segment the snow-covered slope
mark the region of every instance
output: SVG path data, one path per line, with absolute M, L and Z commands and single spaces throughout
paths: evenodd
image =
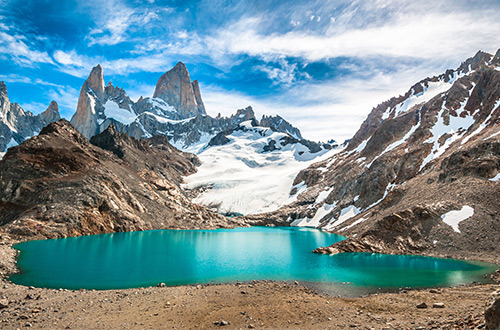
M 298 172 L 314 162 L 330 156 L 339 149 L 327 149 L 323 146 L 316 145 L 312 149 L 287 133 L 278 132 L 266 127 L 252 126 L 251 121 L 246 121 L 226 135 L 222 146 L 212 141 L 198 153 L 198 158 L 202 161 L 202 165 L 198 168 L 198 172 L 186 178 L 185 188 L 199 191 L 199 195 L 195 198 L 194 202 L 211 207 L 222 213 L 239 213 L 243 214 L 258 213 L 275 210 L 281 206 L 295 200 L 296 195 L 290 195 L 293 181 Z

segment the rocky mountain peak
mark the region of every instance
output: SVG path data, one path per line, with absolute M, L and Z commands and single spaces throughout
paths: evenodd
M 193 117 L 200 114 L 206 114 L 205 108 L 201 98 L 201 95 L 197 81 L 191 82 L 188 70 L 182 62 L 178 62 L 174 68 L 168 71 L 160 77 L 157 83 L 153 97 L 162 99 L 169 105 L 174 107 L 182 119 Z
M 105 86 L 103 74 L 103 70 L 102 66 L 99 64 L 93 68 L 85 84 L 92 90 L 100 97 L 104 94 Z
M 52 100 L 49 106 L 45 111 L 40 114 L 40 116 L 44 121 L 48 123 L 57 121 L 60 119 L 60 115 L 57 102 Z

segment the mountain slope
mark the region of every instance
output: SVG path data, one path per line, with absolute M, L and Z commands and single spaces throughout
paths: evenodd
M 43 127 L 50 123 L 60 119 L 57 102 L 52 101 L 47 109 L 43 112 L 37 115 L 32 114 L 32 113 L 21 108 L 18 103 L 11 103 L 8 95 L 6 86 L 4 82 L 0 80 L 0 160 L 7 148 L 20 144 L 26 139 L 36 135 L 40 132 Z
M 11 234 L 35 237 L 62 237 L 110 232 L 170 228 L 211 228 L 231 226 L 231 221 L 190 202 L 178 186 L 182 179 L 179 174 L 188 174 L 195 171 L 196 158 L 179 152 L 165 141 L 154 139 L 147 141 L 138 141 L 115 131 L 113 126 L 92 141 L 110 150 L 105 150 L 91 143 L 64 119 L 46 126 L 38 135 L 9 150 L 0 163 L 0 227 Z
M 500 187 L 498 181 L 500 169 L 500 53 L 494 55 L 478 52 L 474 57 L 467 60 L 456 70 L 449 70 L 441 76 L 425 79 L 415 85 L 404 95 L 390 100 L 375 107 L 345 149 L 331 158 L 315 164 L 299 173 L 293 184 L 302 190 L 296 202 L 275 213 L 252 218 L 258 223 L 266 216 L 282 224 L 321 227 L 350 237 L 332 247 L 319 250 L 325 252 L 366 251 L 401 253 L 451 254 L 455 255 L 500 256 L 500 234 L 490 228 L 498 228 L 500 209 Z

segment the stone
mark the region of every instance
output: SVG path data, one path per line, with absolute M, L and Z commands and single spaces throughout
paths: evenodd
M 166 284 L 162 282 L 158 284 L 157 283 L 157 287 L 166 287 Z
M 225 326 L 229 325 L 229 322 L 224 320 L 220 320 L 222 321 L 217 321 L 213 322 L 214 325 L 219 326 Z
M 421 303 L 415 306 L 418 308 L 421 309 L 426 309 L 428 307 L 426 303 L 424 302 Z
M 500 298 L 496 298 L 489 306 L 484 313 L 484 314 L 486 329 L 491 330 L 500 330 Z
M 440 302 L 436 303 L 433 303 L 433 306 L 431 307 L 436 308 L 445 308 L 445 307 L 444 303 Z
M 256 326 L 250 323 L 248 326 L 249 329 L 254 329 L 255 327 Z
M 9 301 L 6 299 L 0 299 L 0 309 L 7 308 L 9 305 Z

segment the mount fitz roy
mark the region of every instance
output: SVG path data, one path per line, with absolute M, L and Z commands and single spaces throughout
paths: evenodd
M 455 70 L 449 70 L 439 76 L 424 79 L 416 84 L 404 95 L 392 98 L 374 108 L 346 147 L 335 155 L 312 165 L 298 174 L 294 181 L 292 191 L 297 200 L 275 212 L 246 217 L 257 225 L 272 221 L 280 225 L 305 226 L 327 229 L 349 238 L 334 245 L 316 250 L 321 253 L 353 252 L 420 253 L 439 256 L 470 257 L 498 262 L 500 254 L 500 171 L 500 50 L 494 55 L 480 52 L 465 61 Z
M 212 137 L 223 131 L 233 129 L 245 121 L 254 120 L 254 124 L 269 127 L 274 130 L 286 133 L 297 139 L 303 140 L 299 130 L 279 116 L 263 117 L 259 124 L 255 119 L 255 115 L 251 106 L 244 109 L 238 110 L 236 114 L 229 117 L 218 116 L 214 118 L 207 114 L 202 99 L 197 80 L 192 81 L 186 67 L 182 62 L 178 62 L 175 67 L 160 77 L 157 83 L 153 97 L 140 98 L 137 102 L 133 102 L 127 95 L 124 90 L 113 86 L 111 82 L 105 86 L 102 66 L 98 65 L 94 67 L 81 89 L 76 112 L 70 122 L 85 136 L 89 138 L 105 130 L 110 124 L 114 124 L 119 132 L 126 133 L 133 138 L 149 138 L 155 135 L 166 135 L 170 142 L 181 149 L 209 142 Z

